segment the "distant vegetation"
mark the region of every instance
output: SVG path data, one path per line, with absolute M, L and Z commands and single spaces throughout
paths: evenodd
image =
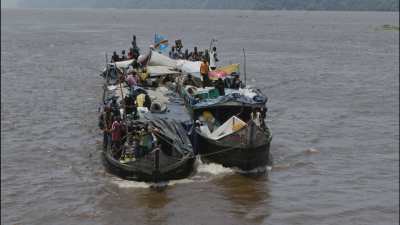
M 400 31 L 400 27 L 398 26 L 391 25 L 387 24 L 384 25 L 378 28 L 375 28 L 376 31 L 382 30 L 387 31 Z
M 359 10 L 363 11 L 367 10 L 380 11 L 399 11 L 399 0 L 83 0 L 17 0 L 17 6 L 21 7 L 54 8 L 54 7 L 61 8 L 136 8 L 179 9 L 187 8 L 190 9 L 245 9 L 268 10 L 336 10 L 340 11 L 345 10 Z

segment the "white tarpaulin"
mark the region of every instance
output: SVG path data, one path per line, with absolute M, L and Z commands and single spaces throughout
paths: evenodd
M 181 70 L 182 72 L 189 73 L 196 76 L 200 76 L 200 67 L 202 62 L 200 61 L 195 61 L 181 60 L 177 60 L 177 69 Z
M 131 63 L 132 65 L 133 59 L 131 60 L 127 60 L 123 61 L 115 62 L 115 64 L 117 68 L 128 68 Z
M 235 116 L 233 116 L 223 124 L 217 128 L 217 129 L 212 132 L 210 132 L 207 125 L 204 125 L 200 127 L 202 134 L 211 139 L 216 140 L 220 139 L 235 132 L 239 130 L 247 124 L 239 118 Z
M 151 54 L 150 59 L 147 65 L 150 66 L 166 66 L 174 68 L 176 68 L 176 60 L 171 59 L 167 56 L 161 54 L 155 51 L 152 51 Z
M 169 74 L 178 74 L 181 72 L 175 71 L 173 67 L 165 66 L 147 66 L 147 72 L 149 73 L 151 77 L 164 75 Z

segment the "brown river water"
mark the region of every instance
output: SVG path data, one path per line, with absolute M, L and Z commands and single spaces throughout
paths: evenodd
M 236 11 L 168 10 L 66 9 L 50 10 L 2 9 L 1 14 L 1 224 L 9 225 L 132 224 L 225 224 L 265 224 L 278 225 L 301 224 L 368 224 L 379 225 L 398 224 L 399 218 L 399 51 L 398 31 L 380 29 L 385 24 L 398 25 L 399 13 L 378 12 Z M 153 189 L 149 184 L 122 180 L 105 173 L 101 160 L 101 134 L 97 126 L 97 110 L 100 102 L 102 80 L 98 73 L 105 65 L 104 53 L 128 48 L 133 33 L 137 35 L 139 46 L 144 50 L 151 42 L 155 31 L 166 35 L 172 40 L 182 37 L 184 46 L 192 49 L 194 45 L 207 48 L 211 38 L 216 38 L 221 65 L 243 61 L 242 48 L 246 48 L 248 84 L 258 86 L 269 98 L 268 123 L 273 133 L 271 150 L 274 158 L 274 165 L 268 175 L 255 178 L 241 175 L 215 164 L 205 165 L 199 162 L 197 174 L 187 179 L 164 184 L 161 192 Z

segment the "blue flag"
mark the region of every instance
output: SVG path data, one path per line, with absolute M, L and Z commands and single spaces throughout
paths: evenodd
M 168 46 L 168 41 L 166 36 L 162 35 L 156 33 L 154 39 L 154 44 L 155 48 L 159 50 L 161 52 L 163 52 L 167 50 Z

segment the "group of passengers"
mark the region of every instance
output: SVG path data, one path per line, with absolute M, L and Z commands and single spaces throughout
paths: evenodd
M 150 111 L 152 101 L 146 90 L 138 86 L 147 82 L 148 75 L 146 67 L 143 66 L 135 59 L 127 69 L 124 69 L 118 73 L 117 80 L 118 84 L 126 84 L 128 88 L 128 92 L 118 104 L 117 99 L 119 97 L 115 96 L 104 102 L 103 112 L 100 116 L 99 121 L 99 127 L 104 132 L 103 144 L 103 148 L 111 147 L 114 157 L 122 162 L 127 162 L 136 158 L 143 156 L 152 149 L 154 145 L 157 145 L 156 138 L 154 134 L 155 130 L 149 128 L 148 125 L 140 127 L 140 129 L 131 122 L 139 118 L 138 109 L 148 111 Z M 136 39 L 134 35 L 132 43 L 134 48 L 138 49 L 136 45 Z M 124 113 L 121 115 L 121 110 Z
M 140 129 L 131 122 L 138 119 L 138 111 L 139 107 L 143 107 L 150 111 L 151 99 L 144 89 L 138 88 L 137 86 L 133 86 L 129 92 L 120 103 L 116 102 L 118 97 L 113 97 L 111 101 L 104 106 L 104 112 L 100 115 L 99 122 L 99 126 L 103 133 L 103 148 L 106 149 L 110 146 L 115 158 L 124 161 L 131 160 L 143 156 L 150 151 L 157 142 L 154 133 L 157 130 L 150 129 L 147 124 Z M 124 113 L 122 116 L 120 109 L 124 108 Z M 124 145 L 128 139 L 128 146 Z
M 169 53 L 169 57 L 173 59 L 183 59 L 191 61 L 201 61 L 202 59 L 206 59 L 210 66 L 213 71 L 216 67 L 215 65 L 218 61 L 216 49 L 215 45 L 209 52 L 208 48 L 203 51 L 198 51 L 198 49 L 196 45 L 190 53 L 188 49 L 185 49 L 185 51 L 182 51 L 183 47 L 182 42 L 181 40 L 175 40 L 175 45 L 171 47 L 171 51 Z
M 116 51 L 114 51 L 112 56 L 111 58 L 111 62 L 116 62 L 128 60 L 134 59 L 137 60 L 139 56 L 140 52 L 140 50 L 137 45 L 136 42 L 136 37 L 137 36 L 133 35 L 133 39 L 131 43 L 132 45 L 132 47 L 130 47 L 127 55 L 126 56 L 126 51 L 124 50 L 121 51 L 121 56 L 118 55 Z

